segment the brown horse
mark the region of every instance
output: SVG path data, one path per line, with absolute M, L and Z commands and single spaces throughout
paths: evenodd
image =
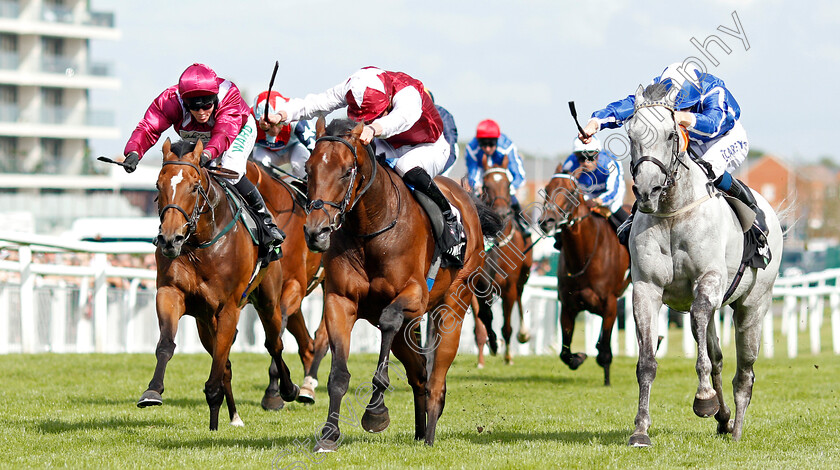
M 570 347 L 577 314 L 583 309 L 602 317 L 601 333 L 597 345 L 598 353 L 596 361 L 604 370 L 604 385 L 610 385 L 609 367 L 612 361 L 611 338 L 613 328 L 617 315 L 617 300 L 629 284 L 629 252 L 620 243 L 609 221 L 589 208 L 577 183 L 577 174 L 563 173 L 561 163 L 546 188 L 546 202 L 540 226 L 543 233 L 561 232 L 563 247 L 558 262 L 558 295 L 562 308 L 560 319 L 563 343 L 560 359 L 573 370 L 577 369 L 587 357 L 585 353 L 572 353 Z
M 510 191 L 511 179 L 507 169 L 509 157 L 505 156 L 501 164 L 495 167 L 486 157 L 483 162 L 484 170 L 482 189 L 482 198 L 503 220 L 505 224 L 503 231 L 497 235 L 495 244 L 486 255 L 485 270 L 494 279 L 494 287 L 498 287 L 498 291 L 484 297 L 477 296 L 479 304 L 479 315 L 488 330 L 491 352 L 495 354 L 497 347 L 491 325 L 492 315 L 491 307 L 495 294 L 502 298 L 503 321 L 502 336 L 505 342 L 505 363 L 513 364 L 511 352 L 511 338 L 512 332 L 511 317 L 514 305 L 518 306 L 519 318 L 519 329 L 516 339 L 522 344 L 530 340 L 530 335 L 524 323 L 524 311 L 521 300 L 524 287 L 528 280 L 533 262 L 532 253 L 521 231 L 517 229 Z
M 279 306 L 288 329 L 298 343 L 300 356 L 304 371 L 304 378 L 297 401 L 308 404 L 314 403 L 318 369 L 321 361 L 327 352 L 328 344 L 325 322 L 321 321 L 313 341 L 306 326 L 301 309 L 303 298 L 313 291 L 323 279 L 321 262 L 322 254 L 310 251 L 307 247 L 304 238 L 303 228 L 306 217 L 304 208 L 296 202 L 296 193 L 289 183 L 273 177 L 264 167 L 249 161 L 246 175 L 258 188 L 275 219 L 277 225 L 287 236 L 283 244 L 284 257 L 279 260 L 283 275 Z M 261 403 L 262 407 L 267 410 L 280 410 L 285 404 L 280 395 L 278 380 L 280 376 L 276 363 L 273 359 L 269 369 L 269 383 Z
M 159 213 L 161 221 L 156 250 L 157 280 L 156 305 L 160 331 L 160 338 L 156 350 L 157 365 L 148 389 L 137 403 L 139 407 L 162 404 L 165 369 L 174 352 L 178 321 L 185 313 L 195 317 L 201 342 L 213 359 L 210 374 L 204 390 L 210 410 L 210 430 L 217 430 L 219 409 L 224 399 L 227 403 L 232 425 L 243 425 L 236 411 L 231 385 L 231 366 L 229 352 L 236 335 L 236 328 L 241 308 L 250 298 L 255 304 L 266 333 L 266 347 L 278 366 L 281 398 L 288 401 L 297 398 L 300 389 L 291 380 L 289 371 L 282 359 L 282 314 L 279 302 L 283 277 L 280 263 L 272 263 L 256 272 L 259 252 L 247 230 L 229 204 L 223 187 L 200 163 L 203 146 L 200 141 L 194 146 L 184 141 L 171 145 L 168 138 L 163 145 L 163 164 L 157 181 Z
M 362 145 L 359 138 L 364 126 L 348 120 L 334 120 L 327 129 L 321 117 L 316 124 L 318 140 L 307 163 L 309 210 L 305 231 L 308 246 L 315 251 L 325 252 L 324 313 L 332 355 L 332 366 L 328 384 L 330 400 L 328 417 L 316 446 L 317 451 L 334 451 L 340 442 L 339 415 L 342 399 L 348 390 L 350 376 L 347 365 L 352 327 L 357 320 L 364 319 L 379 328 L 382 335 L 378 366 L 371 383 L 371 398 L 361 419 L 362 428 L 370 432 L 381 432 L 391 423 L 383 394 L 389 388 L 388 361 L 391 350 L 405 368 L 406 377 L 414 393 L 415 439 L 433 445 L 436 427 L 444 406 L 447 372 L 458 349 L 462 320 L 471 300 L 471 275 L 480 273 L 484 233 L 493 233 L 500 228 L 497 217 L 490 210 L 479 211 L 468 193 L 455 182 L 440 176 L 435 181 L 460 212 L 467 238 L 463 268 L 439 268 L 430 289 L 427 283 L 427 274 L 432 266 L 435 247 L 430 219 L 395 172 L 377 162 L 369 146 Z M 427 357 L 414 339 L 419 335 L 419 321 L 426 311 L 431 311 L 429 321 L 433 326 L 426 354 L 431 362 L 427 378 Z

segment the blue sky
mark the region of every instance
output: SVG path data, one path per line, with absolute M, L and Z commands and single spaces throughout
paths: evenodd
M 523 151 L 548 158 L 568 154 L 576 132 L 566 102 L 574 100 L 584 123 L 591 112 L 634 91 L 639 84 L 646 84 L 667 65 L 694 56 L 702 61 L 707 71 L 723 79 L 742 107 L 742 120 L 753 148 L 776 154 L 793 163 L 810 162 L 829 155 L 840 163 L 833 107 L 840 102 L 835 78 L 840 70 L 840 2 L 749 1 L 719 0 L 701 2 L 605 1 L 590 2 L 547 0 L 519 1 L 348 1 L 328 0 L 284 1 L 145 1 L 92 0 L 93 10 L 114 12 L 122 40 L 92 42 L 92 60 L 113 62 L 122 90 L 93 92 L 94 107 L 116 110 L 121 139 L 92 141 L 94 154 L 117 155 L 153 98 L 176 81 L 186 66 L 201 61 L 236 83 L 249 101 L 267 86 L 275 59 L 281 61 L 275 89 L 293 98 L 332 87 L 361 66 L 372 65 L 408 73 L 422 81 L 455 117 L 461 141 L 469 140 L 481 119 L 494 118 Z M 691 44 L 692 37 L 701 43 L 714 34 L 731 50 L 727 53 L 715 43 L 708 47 L 718 66 Z M 718 30 L 719 26 L 735 31 L 734 11 L 748 43 Z

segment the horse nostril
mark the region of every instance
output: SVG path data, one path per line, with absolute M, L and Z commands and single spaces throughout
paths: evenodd
M 160 246 L 162 246 L 164 243 L 165 245 L 165 240 L 162 234 L 159 234 L 156 238 L 156 240 L 155 245 Z
M 176 235 L 174 238 L 174 244 L 178 245 L 182 244 L 185 238 L 183 235 Z

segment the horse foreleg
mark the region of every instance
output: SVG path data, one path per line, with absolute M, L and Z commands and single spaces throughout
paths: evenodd
M 523 277 L 517 285 L 516 292 L 516 304 L 518 308 L 519 316 L 519 328 L 517 336 L 518 342 L 522 344 L 527 343 L 531 338 L 529 329 L 525 323 L 524 314 L 524 308 L 522 302 L 522 295 L 524 291 L 524 286 L 529 276 L 529 272 L 523 268 Z
M 404 365 L 407 380 L 412 389 L 414 397 L 415 425 L 415 440 L 424 439 L 426 432 L 427 382 L 426 359 L 418 347 L 406 339 L 413 333 L 405 330 L 410 326 L 404 326 L 400 333 L 396 335 L 392 349 L 396 358 Z
M 167 364 L 173 355 L 176 345 L 174 341 L 180 319 L 185 313 L 184 295 L 180 290 L 165 286 L 158 289 L 156 297 L 156 307 L 159 325 L 160 336 L 156 348 L 156 365 L 154 373 L 146 391 L 142 395 L 136 405 L 141 408 L 162 404 L 162 394 L 164 390 L 164 377 Z
M 341 443 L 342 438 L 338 422 L 340 417 L 341 401 L 349 387 L 350 375 L 347 364 L 349 353 L 351 333 L 356 316 L 357 306 L 349 299 L 333 294 L 325 294 L 324 313 L 332 357 L 330 373 L 327 386 L 330 400 L 329 404 L 328 417 L 322 429 L 320 437 L 313 448 L 314 452 L 334 452 Z M 352 399 L 348 404 L 353 411 Z M 352 412 L 354 419 L 357 413 Z
M 711 364 L 711 375 L 712 385 L 717 395 L 719 407 L 719 411 L 714 415 L 718 423 L 717 431 L 719 434 L 732 433 L 730 418 L 731 414 L 729 407 L 725 404 L 723 391 L 721 374 L 723 365 L 723 357 L 718 337 L 716 331 L 716 321 L 709 321 L 707 329 L 707 346 Z
M 369 403 L 362 418 L 362 426 L 366 431 L 377 433 L 385 430 L 390 424 L 388 409 L 384 401 L 384 391 L 390 388 L 390 382 L 388 372 L 388 359 L 395 337 L 404 325 L 407 313 L 411 319 L 423 313 L 422 301 L 423 289 L 419 284 L 414 283 L 406 287 L 380 314 L 378 324 L 382 336 L 377 368 L 372 380 L 373 389 Z
M 562 347 L 560 355 L 561 361 L 568 365 L 571 370 L 575 370 L 580 367 L 587 357 L 585 353 L 581 352 L 577 353 L 572 353 L 570 348 L 573 336 L 575 323 L 575 318 L 579 312 L 572 307 L 571 302 L 565 302 L 561 310 L 560 321 L 562 340 Z
M 230 419 L 231 426 L 245 426 L 237 412 L 233 395 L 231 382 L 232 378 L 232 370 L 230 361 L 228 360 L 225 367 L 225 373 L 223 379 L 223 383 L 225 398 L 228 407 Z M 215 338 L 211 327 L 203 321 L 197 321 L 196 325 L 201 343 L 205 349 L 212 357 L 214 348 Z
M 218 416 L 220 407 L 225 397 L 224 378 L 229 358 L 230 349 L 234 341 L 240 310 L 233 302 L 229 302 L 222 309 L 216 317 L 216 335 L 212 354 L 213 358 L 209 377 L 205 385 L 204 392 L 210 411 L 210 431 L 218 430 Z
M 314 404 L 315 400 L 315 388 L 318 382 L 310 377 L 310 373 L 314 359 L 315 354 L 314 349 L 314 341 L 310 336 L 304 320 L 300 305 L 303 297 L 295 298 L 294 308 L 286 311 L 292 311 L 293 313 L 289 315 L 287 326 L 289 332 L 293 334 L 299 346 L 299 353 L 303 367 L 305 377 L 301 389 L 298 401 L 305 404 Z
M 602 325 L 599 340 L 596 346 L 598 353 L 596 360 L 597 364 L 604 369 L 604 386 L 610 386 L 610 367 L 613 357 L 611 349 L 611 338 L 617 314 L 617 299 L 613 296 L 608 296 L 605 302 L 602 312 Z
M 510 286 L 503 295 L 502 305 L 504 322 L 503 320 L 502 334 L 505 344 L 505 351 L 504 360 L 507 365 L 512 365 L 513 361 L 511 351 L 512 321 L 511 317 L 513 308 L 515 292 L 515 286 Z
M 635 429 L 629 440 L 629 445 L 637 447 L 649 447 L 652 443 L 647 433 L 651 423 L 649 408 L 650 390 L 656 375 L 657 363 L 655 356 L 657 344 L 657 340 L 655 322 L 662 303 L 662 292 L 648 283 L 639 281 L 634 285 L 633 294 L 633 308 L 639 352 L 636 373 L 639 386 L 639 401 L 637 414 L 634 421 Z
M 487 337 L 487 342 L 491 355 L 494 356 L 498 353 L 498 340 L 492 326 L 493 314 L 491 306 L 487 298 L 479 298 L 477 296 L 478 310 L 477 316 L 481 321 L 486 329 Z
M 719 409 L 719 405 L 716 393 L 710 382 L 711 364 L 707 339 L 707 330 L 716 306 L 719 306 L 719 302 L 715 302 L 715 297 L 720 297 L 715 293 L 720 290 L 721 277 L 718 273 L 711 271 L 706 273 L 699 279 L 695 288 L 695 297 L 690 309 L 690 315 L 692 332 L 697 343 L 697 352 L 696 371 L 698 378 L 698 386 L 693 405 L 693 410 L 696 415 L 703 418 L 715 415 Z
M 761 339 L 762 320 L 769 307 L 769 301 L 754 309 L 746 309 L 742 312 L 736 312 L 734 319 L 737 359 L 737 366 L 736 373 L 732 381 L 735 400 L 735 418 L 732 424 L 732 440 L 739 440 L 741 436 L 746 410 L 750 402 L 755 376 L 753 369 L 753 365 L 758 356 Z

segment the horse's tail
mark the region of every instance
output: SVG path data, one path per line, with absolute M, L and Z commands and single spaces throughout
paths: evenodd
M 483 236 L 494 238 L 503 230 L 504 226 L 502 218 L 493 210 L 485 202 L 475 195 L 471 194 L 472 200 L 476 207 L 480 223 Z

